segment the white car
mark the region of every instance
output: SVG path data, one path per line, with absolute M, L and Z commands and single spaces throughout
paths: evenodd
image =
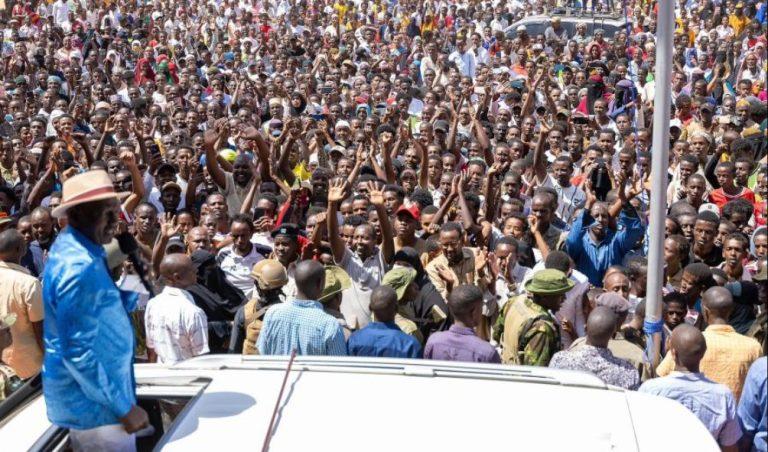
M 675 401 L 608 386 L 596 377 L 583 373 L 541 368 L 415 360 L 309 357 L 297 357 L 286 377 L 287 357 L 208 355 L 170 366 L 136 364 L 137 393 L 141 404 L 149 413 L 155 432 L 138 440 L 138 450 L 195 451 L 261 450 L 271 421 L 275 421 L 269 440 L 269 451 L 474 451 L 507 450 L 534 451 L 652 451 L 681 450 L 703 452 L 720 450 L 699 419 Z M 0 450 L 5 452 L 67 449 L 68 433 L 47 421 L 43 396 L 31 394 L 0 422 Z M 158 399 L 184 401 L 187 405 L 164 431 Z M 287 381 L 278 404 L 278 398 L 284 377 Z

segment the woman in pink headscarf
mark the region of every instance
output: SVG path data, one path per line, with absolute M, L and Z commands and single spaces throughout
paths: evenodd
M 154 59 L 153 50 L 150 48 L 146 48 L 142 57 L 138 59 L 134 73 L 134 80 L 136 85 L 140 86 L 149 81 L 154 81 L 155 73 L 152 66 Z
M 142 58 L 137 61 L 137 64 L 135 70 L 134 78 L 136 86 L 140 86 L 149 81 L 154 81 L 155 74 L 151 62 L 147 58 Z

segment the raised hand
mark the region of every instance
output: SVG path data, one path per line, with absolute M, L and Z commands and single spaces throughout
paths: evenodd
M 461 189 L 461 174 L 456 174 L 453 178 L 451 185 L 450 197 L 451 196 L 458 196 L 459 193 Z
M 384 200 L 383 189 L 379 187 L 377 183 L 370 180 L 366 185 L 368 190 L 369 198 L 370 202 L 375 206 L 384 206 Z
M 528 215 L 527 219 L 531 232 L 535 232 L 539 230 L 539 222 L 538 218 L 534 215 Z
M 474 261 L 475 267 L 475 271 L 479 271 L 483 269 L 488 263 L 488 252 L 484 249 L 480 249 L 476 255 Z
M 328 202 L 333 202 L 338 203 L 345 199 L 346 195 L 347 187 L 347 181 L 343 180 L 336 179 L 331 181 L 328 192 Z
M 136 164 L 136 159 L 135 154 L 131 151 L 124 151 L 120 153 L 119 158 L 123 165 L 127 168 L 133 168 Z
M 106 121 L 104 127 L 104 133 L 106 133 L 111 134 L 116 132 L 117 128 L 115 121 L 115 117 L 114 116 L 110 116 Z
M 176 223 L 176 217 L 169 213 L 165 213 L 165 221 L 161 225 L 161 233 L 164 238 L 169 239 L 180 232 L 181 226 Z
M 446 266 L 441 264 L 434 267 L 437 272 L 439 277 L 447 286 L 452 288 L 457 282 L 456 278 L 453 272 Z

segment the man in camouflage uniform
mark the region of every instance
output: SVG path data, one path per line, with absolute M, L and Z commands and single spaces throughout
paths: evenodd
M 424 345 L 424 339 L 415 321 L 415 313 L 412 301 L 418 296 L 419 292 L 416 282 L 417 272 L 411 268 L 399 267 L 391 270 L 384 275 L 381 284 L 392 287 L 396 292 L 398 303 L 398 311 L 395 317 L 395 323 L 401 330 L 417 339 L 422 346 Z
M 528 294 L 513 298 L 508 301 L 502 314 L 503 322 L 503 330 L 500 335 L 502 348 L 502 362 L 512 364 L 538 366 L 547 366 L 554 353 L 560 350 L 561 342 L 559 324 L 552 313 L 560 309 L 566 294 L 575 284 L 562 272 L 555 269 L 546 269 L 538 272 L 524 285 Z
M 230 352 L 241 352 L 245 354 L 258 354 L 256 344 L 262 325 L 263 318 L 268 310 L 276 304 L 281 303 L 282 289 L 288 282 L 288 277 L 285 267 L 276 259 L 265 259 L 254 265 L 251 273 L 255 286 L 254 297 L 238 310 L 232 329 L 230 344 Z

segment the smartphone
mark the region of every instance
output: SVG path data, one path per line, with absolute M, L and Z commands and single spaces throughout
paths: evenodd
M 253 220 L 255 221 L 265 216 L 266 213 L 265 209 L 260 207 L 256 207 L 253 211 Z

